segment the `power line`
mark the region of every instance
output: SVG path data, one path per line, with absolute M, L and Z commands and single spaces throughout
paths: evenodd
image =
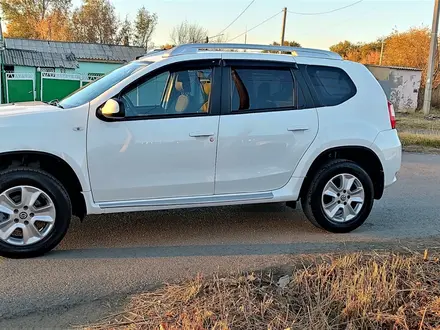
M 360 0 L 358 1 L 353 3 L 339 8 L 334 9 L 329 11 L 323 12 L 308 13 L 300 12 L 288 11 L 289 13 L 299 15 L 319 15 L 332 13 L 334 12 L 348 8 L 358 4 L 364 1 L 365 0 Z
M 282 11 L 278 12 L 274 15 L 263 21 L 257 25 L 255 26 L 243 33 L 238 35 L 235 37 L 227 41 L 229 42 L 234 40 L 238 38 L 255 29 L 262 25 L 268 21 L 274 18 L 279 15 Z
M 222 34 L 224 32 L 238 20 L 248 9 L 255 1 L 256 0 L 252 0 L 248 6 L 232 21 L 229 25 L 220 32 L 217 34 Z

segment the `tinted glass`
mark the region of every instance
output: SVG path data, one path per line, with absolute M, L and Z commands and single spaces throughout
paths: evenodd
M 232 68 L 232 111 L 260 110 L 267 109 L 288 109 L 296 108 L 297 100 L 294 81 L 290 69 L 256 69 Z
M 128 64 L 115 70 L 92 83 L 89 84 L 63 99 L 60 103 L 61 106 L 65 108 L 71 108 L 85 104 L 91 101 L 121 81 L 138 71 L 144 68 L 151 63 L 147 62 L 132 62 Z
M 127 93 L 126 93 L 125 97 L 131 101 L 131 105 L 138 107 L 147 106 L 159 106 L 161 102 L 169 76 L 169 72 L 166 72 L 151 79 L 135 88 Z
M 308 66 L 307 69 L 308 74 L 323 106 L 332 106 L 340 104 L 353 97 L 356 93 L 356 87 L 346 72 L 339 68 L 319 66 Z
M 167 115 L 186 114 L 205 114 L 209 113 L 209 100 L 211 93 L 211 89 L 212 69 L 204 69 L 200 70 L 188 70 L 172 72 L 164 72 L 144 82 L 121 95 L 125 107 L 126 117 Z

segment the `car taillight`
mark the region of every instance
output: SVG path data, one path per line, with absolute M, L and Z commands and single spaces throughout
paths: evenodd
M 388 102 L 388 106 L 389 116 L 392 130 L 396 128 L 396 120 L 394 108 L 393 104 L 389 101 Z

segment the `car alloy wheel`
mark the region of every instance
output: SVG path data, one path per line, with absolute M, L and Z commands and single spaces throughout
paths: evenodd
M 343 173 L 335 176 L 327 182 L 323 190 L 321 202 L 324 212 L 329 219 L 336 222 L 343 222 L 350 221 L 358 215 L 364 205 L 365 195 L 364 188 L 360 180 L 352 174 Z
M 0 239 L 9 244 L 17 246 L 25 246 L 37 243 L 46 237 L 54 228 L 56 216 L 56 211 L 54 203 L 50 197 L 41 189 L 31 186 L 24 185 L 10 188 L 0 194 Z

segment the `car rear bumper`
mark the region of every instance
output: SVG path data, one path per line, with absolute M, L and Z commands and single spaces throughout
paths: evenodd
M 391 185 L 397 181 L 397 174 L 401 168 L 402 156 L 402 146 L 396 130 L 392 129 L 393 130 L 387 130 L 379 133 L 375 140 L 373 144 L 379 157 L 382 164 L 383 169 L 384 173 L 384 186 L 387 187 Z

